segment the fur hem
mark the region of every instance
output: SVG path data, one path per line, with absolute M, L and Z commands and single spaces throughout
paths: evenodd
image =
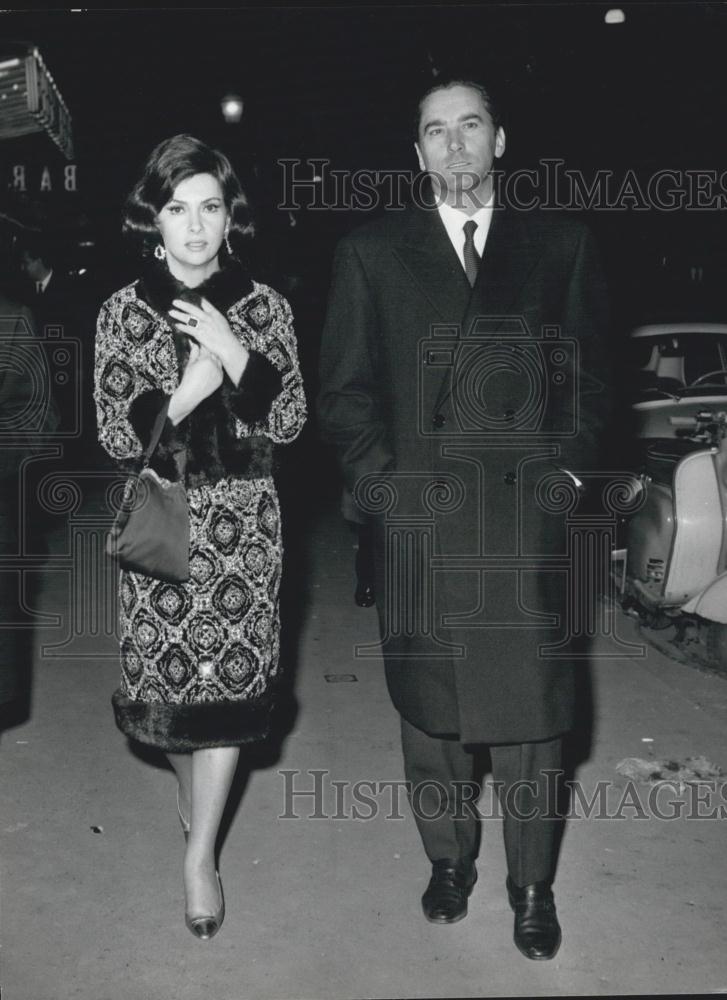
M 119 689 L 113 693 L 112 701 L 117 727 L 130 739 L 169 752 L 189 752 L 199 749 L 227 746 L 237 746 L 262 740 L 268 735 L 269 718 L 273 702 L 271 694 L 247 701 L 234 701 L 188 704 L 177 704 L 133 701 Z

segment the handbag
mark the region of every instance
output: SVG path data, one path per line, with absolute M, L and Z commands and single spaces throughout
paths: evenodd
M 183 483 L 169 483 L 147 466 L 159 440 L 167 416 L 164 412 L 158 419 L 148 446 L 143 456 L 142 472 L 128 480 L 120 509 L 106 538 L 106 553 L 117 560 L 120 569 L 133 571 L 157 579 L 175 583 L 186 582 L 190 579 L 189 562 L 190 528 L 186 492 Z

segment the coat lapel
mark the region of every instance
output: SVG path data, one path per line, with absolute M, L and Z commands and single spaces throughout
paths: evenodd
M 478 276 L 460 320 L 460 337 L 491 335 L 497 333 L 506 321 L 521 313 L 520 300 L 528 279 L 544 251 L 541 243 L 533 239 L 524 221 L 505 209 L 495 209 L 493 215 Z M 440 387 L 436 397 L 433 412 L 437 412 L 451 395 L 453 388 L 452 380 L 453 368 L 444 370 Z M 463 269 L 452 249 L 461 274 Z
M 470 331 L 473 320 L 480 316 L 485 316 L 491 321 L 490 328 L 493 333 L 502 326 L 502 321 L 520 312 L 517 307 L 522 290 L 544 249 L 539 241 L 533 239 L 526 224 L 512 212 L 502 209 L 495 209 L 493 215 L 478 276 L 463 320 L 463 333 L 465 337 Z
M 444 323 L 459 323 L 467 311 L 472 290 L 438 213 L 434 207 L 412 209 L 403 241 L 394 248 L 394 253 L 400 260 L 423 295 L 440 315 Z

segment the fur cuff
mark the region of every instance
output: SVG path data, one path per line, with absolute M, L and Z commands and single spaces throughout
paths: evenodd
M 144 449 L 147 447 L 157 420 L 168 407 L 171 397 L 157 388 L 141 394 L 133 400 L 129 410 L 129 420 L 135 433 L 141 442 Z M 187 443 L 187 418 L 175 426 L 167 417 L 154 455 L 166 456 L 185 449 Z
M 159 440 L 149 464 L 158 474 L 172 481 L 180 479 L 179 462 L 189 442 L 189 423 L 187 417 L 176 426 L 166 417 Z M 157 388 L 143 393 L 134 399 L 129 410 L 129 420 L 145 451 L 157 421 L 165 414 L 171 397 Z
M 112 702 L 117 726 L 127 737 L 167 752 L 188 752 L 199 749 L 224 746 L 236 746 L 263 739 L 267 736 L 272 700 L 270 694 L 254 700 L 180 704 L 142 702 L 130 700 L 120 689 L 113 693 Z
M 282 389 L 282 376 L 279 370 L 263 355 L 255 351 L 250 351 L 249 358 L 237 387 L 227 384 L 226 391 L 232 411 L 245 423 L 255 423 L 264 420 L 268 415 L 273 402 Z

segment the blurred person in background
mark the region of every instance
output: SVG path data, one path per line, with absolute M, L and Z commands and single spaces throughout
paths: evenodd
M 92 291 L 81 277 L 70 271 L 70 247 L 59 233 L 47 226 L 41 230 L 22 228 L 18 240 L 18 257 L 24 283 L 21 287 L 22 300 L 30 306 L 36 319 L 39 335 L 55 343 L 58 338 L 72 343 L 69 356 L 73 367 L 60 373 L 53 381 L 53 393 L 59 410 L 61 441 L 63 445 L 63 461 L 66 468 L 85 467 L 94 455 L 97 437 L 91 387 L 93 372 L 93 333 L 100 300 L 92 301 Z

